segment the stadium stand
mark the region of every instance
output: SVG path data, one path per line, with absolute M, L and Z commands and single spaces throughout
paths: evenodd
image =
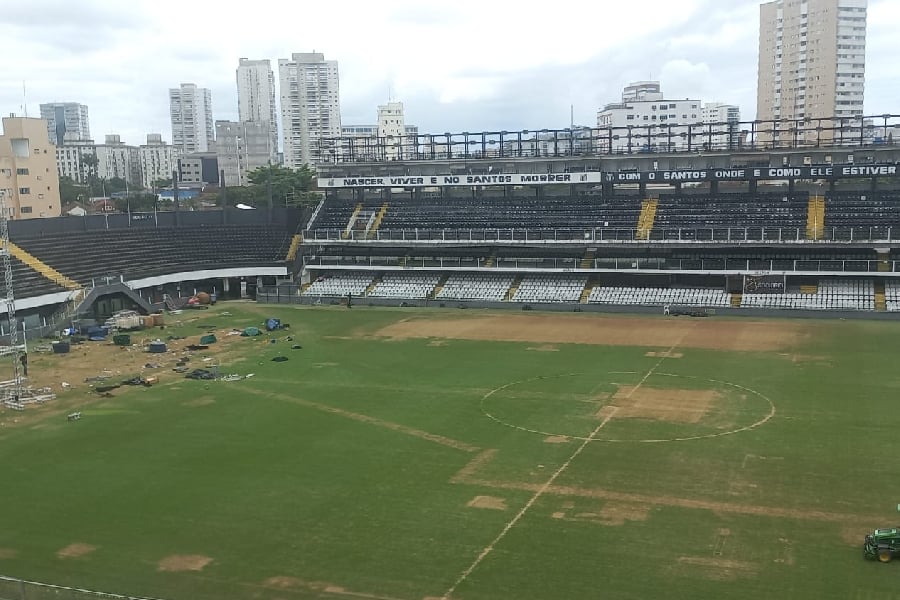
M 323 276 L 313 282 L 302 294 L 306 296 L 341 297 L 349 294 L 360 296 L 364 294 L 375 278 L 375 272 L 338 272 L 327 276 Z
M 815 293 L 791 292 L 780 294 L 743 294 L 740 306 L 747 307 L 814 310 L 875 310 L 875 299 L 874 282 L 869 279 L 848 279 L 826 278 L 820 280 Z
M 436 297 L 437 299 L 456 300 L 466 300 L 503 301 L 515 278 L 514 274 L 465 273 L 467 274 L 454 274 L 449 277 Z
M 13 287 L 15 297 L 20 299 L 67 291 L 66 289 L 31 268 L 13 256 L 10 256 L 14 283 Z
M 176 272 L 250 265 L 254 266 L 283 264 L 291 238 L 284 225 L 262 226 L 218 225 L 214 226 L 173 228 L 121 229 L 48 235 L 17 239 L 16 243 L 28 252 L 81 284 L 88 284 L 92 278 L 115 274 L 129 279 L 152 276 Z
M 647 305 L 654 306 L 673 305 L 711 307 L 726 307 L 731 305 L 732 295 L 720 290 L 704 288 L 614 287 L 596 286 L 591 290 L 588 300 L 589 303 L 621 305 Z
M 808 194 L 755 194 L 730 193 L 714 195 L 660 195 L 656 212 L 654 228 L 650 235 L 651 239 L 728 239 L 727 228 L 752 229 L 747 234 L 747 239 L 763 239 L 765 228 L 785 228 L 803 231 L 804 238 L 807 224 Z M 710 228 L 720 229 L 715 233 L 701 231 Z
M 890 228 L 900 228 L 900 193 L 878 193 L 843 192 L 827 194 L 826 198 L 825 223 L 826 233 L 832 233 L 834 238 L 840 240 L 863 239 L 887 239 Z
M 581 296 L 588 281 L 588 275 L 579 276 L 551 274 L 530 274 L 523 278 L 512 298 L 512 302 L 535 303 L 552 303 L 579 302 Z
M 900 312 L 900 281 L 896 280 L 887 280 L 885 284 L 886 310 L 889 312 Z
M 620 228 L 636 228 L 641 210 L 640 200 L 634 197 L 605 200 L 590 196 L 562 196 L 539 199 L 515 197 L 421 199 L 417 200 L 399 196 L 391 199 L 380 223 L 380 230 L 411 229 L 438 229 L 583 228 L 605 227 Z M 346 200 L 326 200 L 310 229 L 345 229 L 357 204 Z M 380 201 L 369 200 L 365 206 L 376 211 L 380 205 Z
M 441 279 L 441 275 L 433 273 L 387 273 L 381 279 L 367 295 L 370 297 L 381 298 L 422 299 L 428 298 Z

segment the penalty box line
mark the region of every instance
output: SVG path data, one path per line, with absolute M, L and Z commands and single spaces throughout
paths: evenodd
M 444 594 L 440 600 L 449 600 L 458 587 L 468 578 L 488 555 L 493 551 L 495 547 L 524 516 L 533 505 L 546 493 L 560 476 L 594 439 L 601 429 L 606 426 L 618 410 L 616 406 L 583 441 L 568 458 L 533 495 L 517 514 L 508 522 L 500 532 L 479 554 L 468 568 L 464 571 Z M 638 383 L 631 390 L 625 398 L 630 398 L 632 394 L 641 387 L 658 368 L 672 351 L 681 344 L 687 333 L 686 331 L 669 349 L 647 372 Z

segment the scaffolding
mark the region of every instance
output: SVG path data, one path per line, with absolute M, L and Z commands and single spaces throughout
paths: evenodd
M 23 410 L 27 404 L 42 403 L 55 397 L 48 388 L 34 390 L 28 385 L 27 374 L 27 342 L 23 331 L 20 339 L 19 325 L 16 316 L 13 276 L 8 224 L 8 213 L 4 191 L 0 190 L 0 252 L 4 275 L 3 296 L 2 302 L 7 314 L 9 326 L 9 335 L 8 344 L 0 346 L 0 359 L 5 358 L 11 361 L 13 378 L 0 382 L 0 405 L 16 410 Z

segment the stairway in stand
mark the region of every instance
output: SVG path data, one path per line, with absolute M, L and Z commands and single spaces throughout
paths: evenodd
M 342 239 L 349 239 L 353 230 L 359 214 L 363 208 L 363 203 L 358 203 L 355 208 L 349 219 L 345 230 L 342 234 Z
M 659 202 L 658 199 L 648 199 L 641 202 L 641 211 L 637 225 L 637 239 L 642 240 L 648 240 L 654 224 Z
M 587 304 L 591 293 L 593 289 L 598 283 L 593 277 L 589 277 L 583 290 L 579 302 L 581 304 Z
M 295 259 L 300 246 L 302 242 L 302 234 L 296 234 L 292 236 L 290 245 L 287 254 L 286 258 L 286 262 L 293 262 Z
M 371 225 L 366 234 L 367 239 L 373 239 L 376 237 L 377 233 L 376 233 L 381 224 L 388 209 L 389 205 L 387 202 L 384 202 L 375 217 Z
M 444 274 L 441 278 L 438 283 L 434 288 L 429 296 L 432 299 L 436 299 L 446 283 L 449 278 L 449 274 Z
M 588 269 L 593 268 L 595 255 L 596 255 L 597 248 L 588 248 L 585 253 L 579 265 L 579 268 L 584 269 Z
M 731 308 L 740 308 L 742 301 L 742 294 L 738 293 L 733 293 L 731 296 Z
M 823 197 L 817 195 L 810 197 L 808 205 L 807 232 L 807 239 L 812 240 L 818 240 L 823 239 L 824 235 L 825 221 L 825 202 Z
M 800 285 L 800 294 L 818 294 L 818 287 L 817 283 L 812 285 Z
M 507 292 L 504 298 L 505 301 L 511 301 L 515 295 L 522 281 L 523 277 L 522 275 L 517 275 L 514 280 Z
M 878 311 L 883 312 L 887 310 L 886 305 L 885 283 L 883 278 L 877 278 L 874 283 L 874 302 L 875 310 Z
M 76 290 L 81 288 L 81 285 L 26 251 L 12 242 L 9 242 L 9 250 L 10 254 L 46 278 L 60 286 L 70 290 Z
M 366 289 L 364 295 L 367 296 L 373 291 L 378 284 L 382 281 L 383 275 L 379 273 L 373 280 Z

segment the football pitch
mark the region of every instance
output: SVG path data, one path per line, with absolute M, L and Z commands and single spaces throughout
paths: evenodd
M 194 353 L 189 364 L 253 377 L 236 381 L 191 381 L 171 371 L 172 355 L 164 355 L 157 386 L 116 389 L 102 398 L 79 379 L 52 404 L 0 415 L 0 574 L 54 584 L 171 600 L 255 599 L 516 600 L 759 598 L 880 600 L 900 597 L 900 565 L 865 561 L 860 548 L 866 531 L 900 522 L 900 453 L 894 454 L 900 429 L 900 321 L 704 319 L 410 308 L 277 307 L 238 303 L 183 314 L 165 331 L 195 343 L 209 330 L 217 333 L 220 347 Z M 59 378 L 93 359 L 76 347 L 72 354 L 32 356 L 30 369 Z M 255 337 L 226 336 L 231 329 L 260 324 L 269 316 L 280 317 L 291 329 Z M 19 598 L 17 590 L 0 585 L 0 598 Z M 81 421 L 66 421 L 72 410 L 82 411 Z M 130 354 L 142 364 L 157 356 Z

